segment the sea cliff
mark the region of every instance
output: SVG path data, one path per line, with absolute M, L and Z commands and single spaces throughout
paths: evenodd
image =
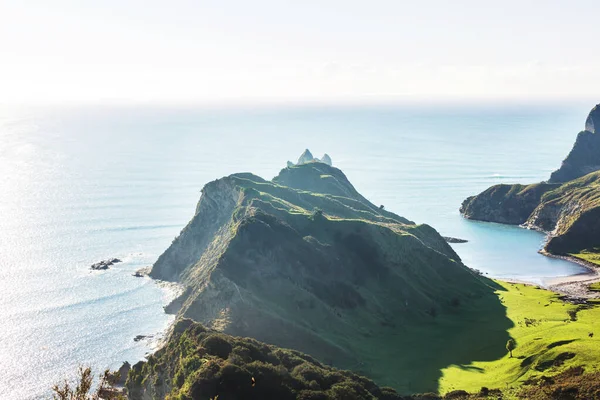
M 185 288 L 183 295 L 167 307 L 168 311 L 201 323 L 210 329 L 232 335 L 250 337 L 272 344 L 305 352 L 329 365 L 361 371 L 372 376 L 383 372 L 390 363 L 409 364 L 411 357 L 401 360 L 389 351 L 389 344 L 410 327 L 442 318 L 450 324 L 459 319 L 456 315 L 479 301 L 498 302 L 493 293 L 496 284 L 467 268 L 442 236 L 431 226 L 421 225 L 374 205 L 357 191 L 340 169 L 314 160 L 285 168 L 270 181 L 249 173 L 234 174 L 209 183 L 204 188 L 193 218 L 153 266 L 149 276 L 181 283 Z M 443 358 L 432 362 L 428 370 L 435 371 L 436 377 L 413 389 L 436 388 L 438 371 L 447 361 Z M 500 352 L 506 340 L 505 330 L 499 330 L 497 340 Z M 388 382 L 396 378 L 385 375 L 379 381 Z M 405 343 L 396 345 L 400 349 L 407 348 Z M 408 384 L 397 381 L 396 388 Z M 499 320 L 504 324 L 499 306 Z
M 544 246 L 544 251 L 554 255 L 574 256 L 595 263 L 600 263 L 600 259 L 597 254 L 600 248 L 600 170 L 600 141 L 595 127 L 600 126 L 599 107 L 595 106 L 586 122 L 586 130 L 580 133 L 572 150 L 559 170 L 555 171 L 548 182 L 526 185 L 518 184 L 508 185 L 504 184 L 491 187 L 478 195 L 467 198 L 461 205 L 460 212 L 465 218 L 484 221 L 520 225 L 545 232 L 549 235 Z

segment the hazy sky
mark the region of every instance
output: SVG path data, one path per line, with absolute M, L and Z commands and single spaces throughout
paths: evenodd
M 600 3 L 596 0 L 506 0 L 500 1 L 470 0 L 360 0 L 294 0 L 223 0 L 219 1 L 147 0 L 0 0 L 0 102 L 129 101 L 223 102 L 286 101 L 401 101 L 589 99 L 597 102 L 600 95 Z

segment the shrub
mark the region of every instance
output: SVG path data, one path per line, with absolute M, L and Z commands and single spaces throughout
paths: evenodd
M 102 374 L 96 390 L 92 393 L 93 380 L 94 382 L 92 371 L 90 367 L 83 367 L 79 366 L 77 382 L 74 386 L 66 380 L 61 384 L 55 384 L 52 388 L 54 400 L 96 400 L 100 399 L 107 400 L 124 400 L 125 398 L 120 392 L 113 388 L 118 381 L 120 374 L 117 372 L 112 372 L 107 370 Z
M 213 334 L 204 339 L 201 344 L 206 350 L 210 354 L 218 357 L 223 359 L 227 359 L 232 350 L 232 345 L 225 339 L 219 334 Z

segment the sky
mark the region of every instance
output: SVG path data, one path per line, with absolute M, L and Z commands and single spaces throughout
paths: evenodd
M 242 103 L 315 101 L 332 102 L 593 100 L 600 94 L 600 26 L 595 19 L 600 13 L 600 2 L 589 0 L 505 0 L 498 2 L 475 0 L 318 0 L 228 0 L 214 1 L 192 0 L 0 0 L 0 103 L 162 102 L 173 103 Z

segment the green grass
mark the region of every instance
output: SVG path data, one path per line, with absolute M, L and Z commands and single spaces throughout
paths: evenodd
M 569 255 L 597 265 L 600 265 L 600 247 L 597 247 L 592 249 L 584 250 L 578 253 L 573 253 L 569 254 Z
M 571 366 L 583 366 L 590 372 L 595 370 L 600 360 L 600 308 L 596 307 L 578 310 L 578 306 L 564 303 L 554 293 L 531 286 L 498 282 L 506 291 L 496 292 L 506 307 L 507 315 L 514 325 L 507 331 L 517 343 L 517 347 L 513 352 L 514 357 L 510 358 L 507 352 L 503 356 L 491 361 L 478 361 L 465 365 L 453 365 L 444 369 L 440 381 L 440 391 L 444 393 L 458 388 L 473 392 L 478 391 L 481 387 L 498 388 L 516 387 L 527 379 L 542 375 L 554 375 Z M 560 366 L 554 366 L 553 362 L 561 353 L 575 353 L 574 357 L 566 361 Z M 572 320 L 570 313 L 576 312 L 576 321 Z M 526 319 L 533 319 L 533 323 L 526 324 Z M 593 337 L 588 337 L 591 332 L 595 333 Z M 467 343 L 472 339 L 465 337 Z
M 589 284 L 589 289 L 592 291 L 600 292 L 600 282 L 597 282 L 590 285 Z

